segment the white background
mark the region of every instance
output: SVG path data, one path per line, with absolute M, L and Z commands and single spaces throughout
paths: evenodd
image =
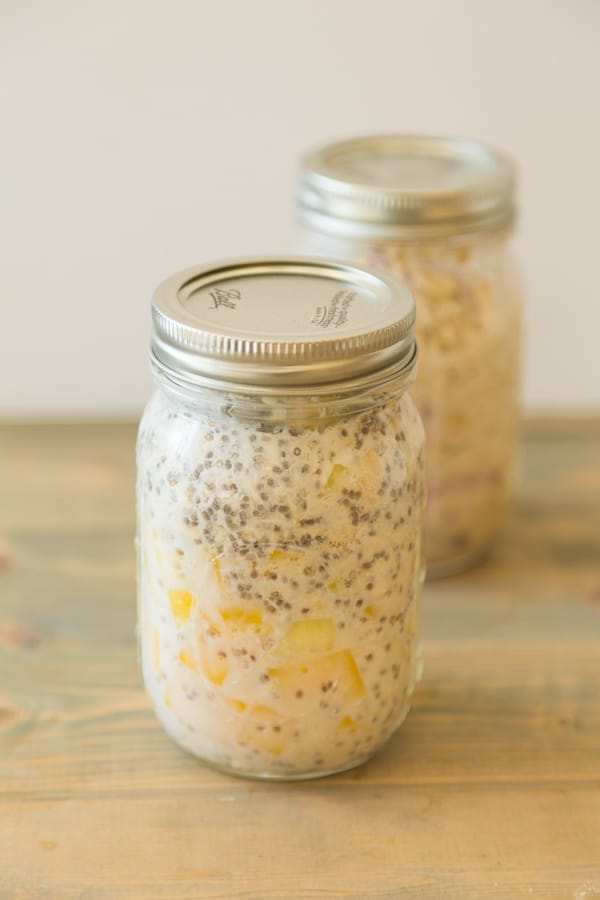
M 528 284 L 528 349 L 524 406 L 529 411 L 583 412 L 600 409 L 600 2 L 596 0 L 301 0 L 194 0 L 71 0 L 1 0 L 0 11 L 1 170 L 0 229 L 0 416 L 57 418 L 136 415 L 151 390 L 146 367 L 150 294 L 157 282 L 177 269 L 216 258 L 289 249 L 292 240 L 293 190 L 298 154 L 308 147 L 329 140 L 371 132 L 416 131 L 480 137 L 508 150 L 521 166 L 521 216 L 517 245 Z

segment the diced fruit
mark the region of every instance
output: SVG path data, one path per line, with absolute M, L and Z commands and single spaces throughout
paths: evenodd
M 299 556 L 288 551 L 278 548 L 271 553 L 269 557 L 269 562 L 293 562 L 298 560 Z
M 274 756 L 279 756 L 285 748 L 286 738 L 279 732 L 274 732 L 268 727 L 263 730 L 257 730 L 256 725 L 250 723 L 240 731 L 240 738 L 243 742 L 260 750 L 268 753 Z
M 255 704 L 250 707 L 249 711 L 249 715 L 258 719 L 266 719 L 270 720 L 275 719 L 281 719 L 281 715 L 270 707 L 259 704 Z
M 226 658 L 219 656 L 217 651 L 212 648 L 209 642 L 200 637 L 199 640 L 199 650 L 198 657 L 188 650 L 181 650 L 178 656 L 180 662 L 189 669 L 196 671 L 200 670 L 211 683 L 221 685 L 225 679 L 228 673 L 228 667 Z
M 282 715 L 272 708 L 268 706 L 260 704 L 254 704 L 248 705 L 248 703 L 237 698 L 228 697 L 224 697 L 226 704 L 239 714 L 243 714 L 257 721 L 266 720 L 272 723 L 275 720 L 283 721 Z
M 227 705 L 231 707 L 235 712 L 239 713 L 243 713 L 247 708 L 247 703 L 238 699 L 225 697 L 224 699 Z
M 332 469 L 326 481 L 326 487 L 330 489 L 340 487 L 348 471 L 348 467 L 340 464 L 335 464 Z
M 370 451 L 361 453 L 360 460 L 360 468 L 357 466 L 351 467 L 338 463 L 334 464 L 325 483 L 325 488 L 340 491 L 345 487 L 350 488 L 358 486 L 364 487 L 364 479 L 366 475 L 375 482 L 380 475 L 382 470 L 382 464 L 379 455 L 373 451 Z
M 181 663 L 192 670 L 196 670 L 197 668 L 196 660 L 193 657 L 188 651 L 182 650 L 179 654 L 179 659 Z
M 231 607 L 221 610 L 221 615 L 223 619 L 233 630 L 249 628 L 258 631 L 262 623 L 262 614 L 260 610 L 256 609 L 247 609 L 236 607 Z
M 219 636 L 222 634 L 222 625 L 217 624 L 214 620 L 209 617 L 204 610 L 198 610 L 198 618 L 202 626 L 202 629 L 206 632 L 213 633 Z
M 228 673 L 228 668 L 226 662 L 217 658 L 209 658 L 205 656 L 202 660 L 202 665 L 203 671 L 207 679 L 216 685 L 222 685 Z
M 332 649 L 334 645 L 335 633 L 334 623 L 328 619 L 308 619 L 294 622 L 287 632 L 280 645 L 281 652 L 286 655 L 301 655 L 322 654 Z
M 304 708 L 312 706 L 321 699 L 331 696 L 335 698 L 335 703 L 358 700 L 364 693 L 364 685 L 354 657 L 350 651 L 341 651 L 327 655 L 310 659 L 301 663 L 269 669 L 269 675 L 277 689 L 282 706 L 289 710 L 294 710 L 299 704 Z
M 182 624 L 189 619 L 195 607 L 195 599 L 188 591 L 180 590 L 169 590 L 169 600 L 172 612 L 175 620 L 178 625 Z
M 214 684 L 219 686 L 222 685 L 227 675 L 228 669 L 226 664 L 221 662 L 204 658 L 202 662 L 203 671 L 207 679 Z
M 228 673 L 228 666 L 226 657 L 223 655 L 219 655 L 219 651 L 212 646 L 212 641 L 199 634 L 199 660 L 201 670 L 207 679 L 212 683 L 219 686 L 223 684 Z
M 356 728 L 356 724 L 355 720 L 348 716 L 343 717 L 339 723 L 339 727 L 345 729 L 352 729 Z

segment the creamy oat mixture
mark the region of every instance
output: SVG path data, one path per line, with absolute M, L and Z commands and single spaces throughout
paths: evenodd
M 370 251 L 357 252 L 363 262 L 408 280 L 417 301 L 417 339 L 420 351 L 418 376 L 411 390 L 426 428 L 428 499 L 426 523 L 427 568 L 434 573 L 475 560 L 487 551 L 505 518 L 511 493 L 518 414 L 521 325 L 518 287 L 495 243 L 410 245 L 395 243 L 373 245 Z
M 181 746 L 217 766 L 243 774 L 271 777 L 299 777 L 349 768 L 369 756 L 386 740 L 406 716 L 419 665 L 418 595 L 420 590 L 423 487 L 423 433 L 414 405 L 406 394 L 370 411 L 346 416 L 317 427 L 315 420 L 271 427 L 221 414 L 203 416 L 159 390 L 141 421 L 139 442 L 140 636 L 144 679 L 164 728 Z

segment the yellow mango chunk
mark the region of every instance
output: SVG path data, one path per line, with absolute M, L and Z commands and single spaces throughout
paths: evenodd
M 349 716 L 346 716 L 341 719 L 339 723 L 339 727 L 346 729 L 352 729 L 356 727 L 356 721 Z
M 276 711 L 270 707 L 259 704 L 255 704 L 250 707 L 249 714 L 251 717 L 259 719 L 281 719 L 281 715 Z
M 269 557 L 269 562 L 293 562 L 298 560 L 299 556 L 288 551 L 278 548 L 271 553 Z
M 231 707 L 235 712 L 239 713 L 243 713 L 247 708 L 247 703 L 243 701 L 233 698 L 225 697 L 224 699 L 227 705 Z
M 287 632 L 280 645 L 281 652 L 287 655 L 308 655 L 325 653 L 333 648 L 335 637 L 335 627 L 332 621 L 328 619 L 307 619 L 294 622 Z
M 217 624 L 212 618 L 208 616 L 204 610 L 198 610 L 198 618 L 201 624 L 205 631 L 213 632 L 217 635 L 222 635 L 222 625 Z
M 218 649 L 214 647 L 212 640 L 199 635 L 198 637 L 199 655 L 199 666 L 201 671 L 208 680 L 212 683 L 219 686 L 223 684 L 228 673 L 228 664 L 227 659 L 224 655 L 220 655 Z
M 214 684 L 219 686 L 222 685 L 228 673 L 228 667 L 226 661 L 218 658 L 210 658 L 205 655 L 202 659 L 202 669 L 207 679 Z
M 345 479 L 345 477 L 348 472 L 348 467 L 340 464 L 335 464 L 330 473 L 325 484 L 328 489 L 339 488 Z
M 183 650 L 179 654 L 179 659 L 181 663 L 192 670 L 196 670 L 197 666 L 196 661 L 188 651 Z
M 194 610 L 195 606 L 195 599 L 188 591 L 180 590 L 169 590 L 169 600 L 173 616 L 177 624 L 182 624 L 187 621 Z
M 359 699 L 364 693 L 364 685 L 354 657 L 350 651 L 340 651 L 328 655 L 309 659 L 304 662 L 270 669 L 269 675 L 279 693 L 281 702 L 289 709 L 294 709 L 294 704 L 302 699 L 302 706 L 313 705 L 322 698 L 330 696 L 335 697 L 335 702 L 352 701 Z
M 223 619 L 230 627 L 237 628 L 248 628 L 258 630 L 262 623 L 262 614 L 260 610 L 256 609 L 246 609 L 238 607 L 230 607 L 220 611 Z
M 243 729 L 239 737 L 247 744 L 274 756 L 279 756 L 285 748 L 285 737 L 278 733 L 274 733 L 268 730 L 260 731 L 255 730 L 255 727 Z

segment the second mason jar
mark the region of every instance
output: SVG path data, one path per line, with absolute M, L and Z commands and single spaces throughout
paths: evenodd
M 407 390 L 415 363 L 414 302 L 405 286 L 349 266 L 296 259 L 248 261 L 194 269 L 172 277 L 157 290 L 153 305 L 152 369 L 158 387 L 144 414 L 138 441 L 139 629 L 144 680 L 161 723 L 178 744 L 209 763 L 232 773 L 265 778 L 307 778 L 347 769 L 365 760 L 388 738 L 405 717 L 419 669 L 419 599 L 422 577 L 421 531 L 424 494 L 423 429 Z
M 521 326 L 521 302 L 518 278 L 507 243 L 514 217 L 515 168 L 504 155 L 476 141 L 398 135 L 355 139 L 324 146 L 304 157 L 297 205 L 303 226 L 302 248 L 340 258 L 406 278 L 417 301 L 417 336 L 420 351 L 419 374 L 412 391 L 426 429 L 428 498 L 426 554 L 428 575 L 441 575 L 467 568 L 485 556 L 505 519 L 511 494 L 518 414 Z

